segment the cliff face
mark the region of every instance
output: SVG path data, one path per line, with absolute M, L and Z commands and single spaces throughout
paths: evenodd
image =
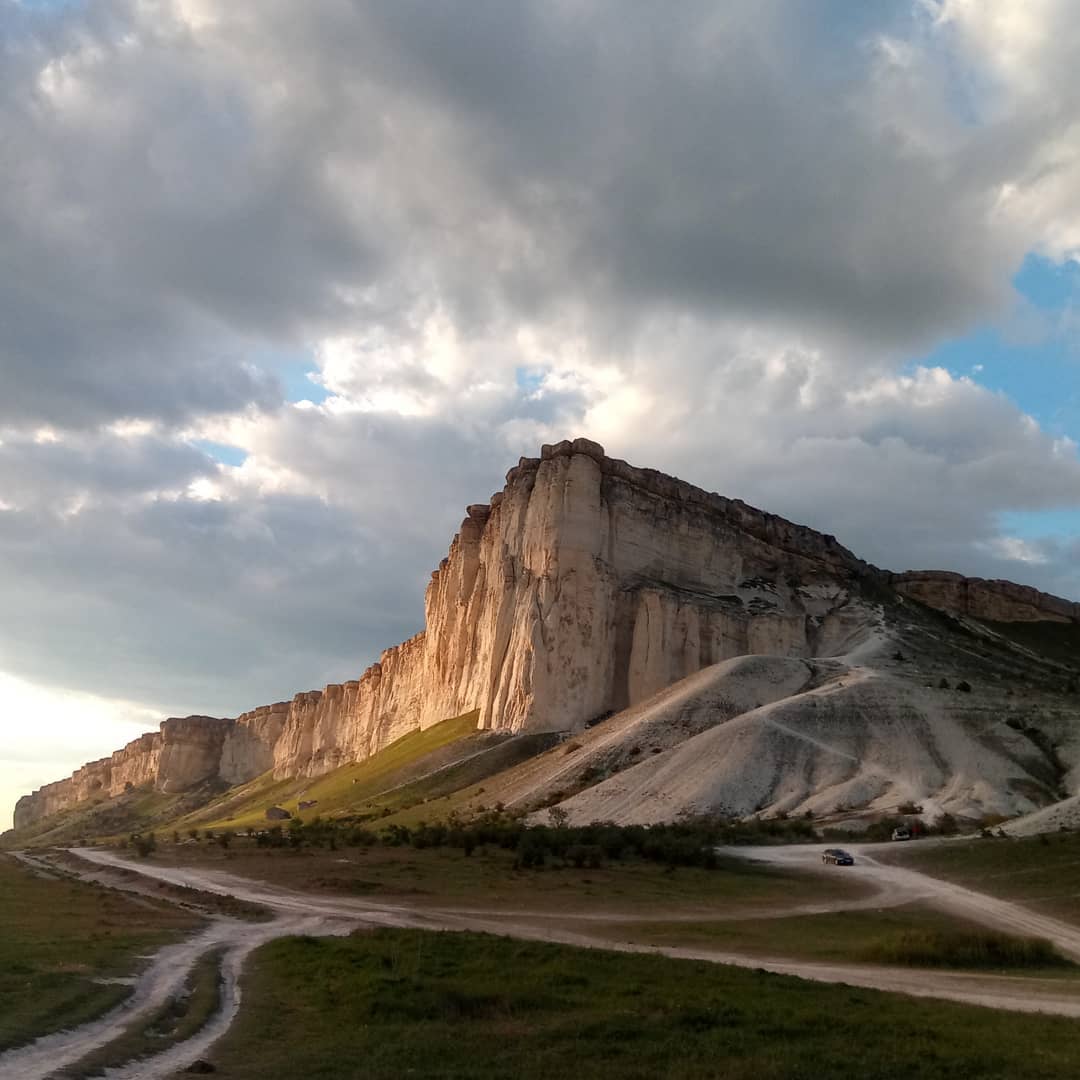
M 910 597 L 934 609 L 996 622 L 1025 622 L 1048 621 L 1063 623 L 1080 621 L 1080 605 L 1009 581 L 966 578 L 958 574 L 939 571 L 915 571 L 891 576 L 891 585 L 897 592 Z
M 867 608 L 849 602 L 861 585 L 888 586 L 930 605 L 992 619 L 1075 618 L 1078 607 L 1008 583 L 978 582 L 947 574 L 890 575 L 865 564 L 830 537 L 658 473 L 608 458 L 598 444 L 582 439 L 543 447 L 540 458 L 522 458 L 489 504 L 471 506 L 425 594 L 425 631 L 384 653 L 360 678 L 252 710 L 231 722 L 198 717 L 166 721 L 160 730 L 20 801 L 15 823 L 24 824 L 101 793 L 116 795 L 130 785 L 153 783 L 160 791 L 178 791 L 213 776 L 235 785 L 273 768 L 276 777 L 313 776 L 368 756 L 409 732 L 479 708 L 481 727 L 511 731 L 579 730 L 595 717 L 624 708 L 709 665 L 740 655 L 819 656 L 844 652 L 866 628 Z
M 81 802 L 104 796 L 116 796 L 132 787 L 150 784 L 160 792 L 179 792 L 218 775 L 226 738 L 235 721 L 202 716 L 183 717 L 162 721 L 158 732 L 142 735 L 108 757 L 84 765 L 69 778 L 50 784 L 19 800 L 15 807 L 14 824 L 18 828 Z
M 855 579 L 881 575 L 828 537 L 650 470 L 607 458 L 597 444 L 583 439 L 544 447 L 540 459 L 522 459 L 489 504 L 472 506 L 426 591 L 426 631 L 385 653 L 358 681 L 296 696 L 286 709 L 284 730 L 274 749 L 275 776 L 313 775 L 366 756 L 407 732 L 479 708 L 481 727 L 506 730 L 576 730 L 603 713 L 622 708 L 711 663 L 748 652 L 810 656 L 835 636 Z M 240 724 L 255 722 L 264 709 L 240 717 Z

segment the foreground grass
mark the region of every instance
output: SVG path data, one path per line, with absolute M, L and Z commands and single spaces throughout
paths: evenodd
M 719 1078 L 726 1080 L 848 1080 L 909 1080 L 914 1077 L 978 1077 L 982 1080 L 1040 1080 L 1075 1074 L 1080 1064 L 1080 1030 L 1073 1020 L 1013 1014 L 845 987 L 814 984 L 783 976 L 660 957 L 598 952 L 470 934 L 381 931 L 345 939 L 283 939 L 257 952 L 245 978 L 245 1004 L 235 1025 L 210 1055 L 220 1074 L 234 1080 L 432 1077 L 484 1080 L 494 1077 Z
M 1080 970 L 1045 942 L 992 933 L 921 905 L 911 904 L 880 910 L 860 910 L 774 918 L 730 919 L 719 921 L 649 921 L 615 924 L 597 931 L 612 940 L 654 945 L 695 947 L 764 957 L 787 957 L 825 962 L 861 962 L 976 970 L 1021 970 L 1043 974 L 1080 974 Z
M 125 897 L 90 884 L 36 876 L 9 856 L 0 856 L 0 1031 L 0 1051 L 24 1043 L 44 1034 L 84 1022 L 108 1011 L 127 997 L 131 989 L 125 985 L 103 984 L 93 980 L 130 976 L 139 964 L 138 957 L 152 951 L 198 926 L 198 918 L 169 906 Z
M 467 857 L 459 849 L 374 846 L 366 849 L 261 849 L 245 838 L 236 838 L 226 852 L 212 843 L 161 845 L 152 862 L 210 867 L 292 888 L 408 902 L 418 906 L 462 907 L 512 911 L 595 912 L 741 911 L 748 915 L 765 910 L 863 895 L 859 886 L 842 878 L 785 870 L 732 857 L 722 858 L 716 870 L 684 866 L 672 871 L 656 863 L 631 858 L 592 869 L 550 865 L 541 869 L 515 869 L 516 853 L 489 846 Z
M 1080 833 L 1066 832 L 1017 839 L 989 838 L 923 845 L 909 844 L 888 853 L 898 863 L 994 896 L 1021 901 L 1035 908 L 1080 924 Z

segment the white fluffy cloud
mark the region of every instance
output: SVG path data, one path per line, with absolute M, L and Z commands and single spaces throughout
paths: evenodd
M 1080 504 L 1078 451 L 966 377 L 912 364 L 938 341 L 1016 313 L 1010 278 L 1029 251 L 1065 260 L 1080 252 L 1080 38 L 1070 4 L 947 0 L 885 6 L 767 2 L 471 4 L 144 0 L 42 8 L 1 2 L 0 135 L 6 182 L 0 190 L 0 552 L 5 600 L 0 616 L 2 666 L 43 685 L 78 687 L 164 709 L 228 712 L 355 672 L 380 649 L 418 628 L 423 583 L 468 503 L 487 497 L 513 460 L 549 439 L 587 433 L 620 454 L 833 532 L 862 555 L 890 567 L 933 566 L 1014 577 L 1080 597 L 1074 554 L 1065 543 L 1002 532 L 1001 513 Z M 320 404 L 288 405 L 272 357 L 308 355 L 328 398 Z M 217 463 L 201 448 L 207 438 L 245 452 L 239 468 Z

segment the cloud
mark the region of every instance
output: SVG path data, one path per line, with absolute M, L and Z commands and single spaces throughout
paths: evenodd
M 260 450 L 241 468 L 216 465 L 202 453 L 163 446 L 151 436 L 133 440 L 111 435 L 105 451 L 68 466 L 75 449 L 58 443 L 0 445 L 0 478 L 18 475 L 29 455 L 34 469 L 24 488 L 14 487 L 15 507 L 0 512 L 0 559 L 5 567 L 5 602 L 0 611 L 0 648 L 8 666 L 37 682 L 148 702 L 164 712 L 232 713 L 335 679 L 356 676 L 379 652 L 421 628 L 424 585 L 463 516 L 464 505 L 500 486 L 506 458 L 478 440 L 464 438 L 444 422 L 425 425 L 355 413 L 339 416 L 295 408 L 275 432 L 284 465 Z M 146 491 L 143 479 L 152 473 L 164 487 Z M 212 497 L 194 483 L 195 478 L 209 481 Z M 23 492 L 39 494 L 19 505 Z
M 1000 514 L 1078 505 L 1077 450 L 971 380 L 911 363 L 934 343 L 1012 309 L 1010 277 L 1030 250 L 1063 260 L 1079 250 L 1076 42 L 1069 4 L 924 3 L 883 6 L 602 2 L 469 5 L 115 0 L 46 11 L 1 5 L 0 138 L 8 167 L 0 194 L 0 566 L 0 653 L 5 667 L 41 683 L 146 703 L 158 711 L 228 713 L 359 672 L 381 649 L 419 629 L 425 578 L 444 552 L 464 507 L 499 488 L 505 468 L 544 441 L 588 433 L 634 463 L 656 466 L 823 529 L 878 564 L 1007 575 L 1080 597 L 1075 554 L 1063 540 L 1010 536 Z M 287 403 L 265 355 L 310 355 L 327 400 L 297 408 Z M 244 463 L 223 466 L 200 449 L 202 439 L 239 448 Z
M 259 350 L 378 328 L 396 338 L 442 309 L 465 336 L 498 336 L 530 323 L 629 348 L 644 323 L 673 311 L 754 319 L 825 339 L 868 345 L 860 362 L 958 330 L 1008 296 L 1007 274 L 1032 242 L 1065 249 L 1046 235 L 1070 211 L 1065 117 L 1029 129 L 1022 105 L 974 125 L 946 82 L 950 41 L 981 70 L 996 55 L 966 10 L 933 24 L 914 14 L 879 27 L 812 24 L 810 11 L 777 4 L 681 5 L 677 16 L 642 4 L 475 5 L 467 12 L 421 4 L 325 4 L 314 10 L 279 1 L 213 5 L 160 2 L 79 7 L 36 17 L 10 4 L 1 16 L 11 25 L 0 112 L 10 170 L 0 201 L 6 243 L 0 261 L 6 387 L 0 419 L 91 424 L 117 417 L 183 418 L 277 403 L 281 390 L 251 364 Z
M 155 728 L 158 718 L 152 711 L 122 700 L 107 700 L 84 694 L 59 692 L 0 673 L 0 697 L 8 717 L 34 718 L 33 724 L 8 722 L 0 758 L 0 832 L 8 827 L 16 799 L 43 784 L 63 777 L 79 765 L 125 743 L 145 730 Z

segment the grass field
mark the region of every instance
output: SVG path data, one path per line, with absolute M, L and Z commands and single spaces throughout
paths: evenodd
M 109 1010 L 128 995 L 130 987 L 93 981 L 130 975 L 138 968 L 141 956 L 197 927 L 198 918 L 167 905 L 126 897 L 92 885 L 36 876 L 9 856 L 0 856 L 0 1010 L 0 1050 L 24 1043 L 40 1035 L 91 1019 Z
M 889 855 L 898 863 L 1000 897 L 1019 900 L 1034 908 L 1080 924 L 1080 833 L 1066 832 L 1019 839 L 989 838 L 923 845 L 911 843 Z
M 488 846 L 467 858 L 460 849 L 375 846 L 367 849 L 277 849 L 268 851 L 238 837 L 226 852 L 211 843 L 162 845 L 152 861 L 211 867 L 293 888 L 383 899 L 399 899 L 421 906 L 498 908 L 508 910 L 637 912 L 738 910 L 750 915 L 760 909 L 863 895 L 857 886 L 840 878 L 783 870 L 736 858 L 722 859 L 717 870 L 683 866 L 673 872 L 657 863 L 634 859 L 608 863 L 596 869 L 551 866 L 541 869 L 514 869 L 515 853 Z
M 244 980 L 245 1006 L 232 1030 L 209 1055 L 220 1073 L 232 1080 L 338 1080 L 349 1077 L 394 1080 L 404 1076 L 486 1080 L 493 1078 L 722 1078 L 728 1080 L 905 1080 L 942 1077 L 977 1077 L 981 1080 L 1055 1080 L 1080 1070 L 1080 1029 L 1073 1020 L 1009 1013 L 828 985 L 740 969 L 657 957 L 590 951 L 469 934 L 381 931 L 342 939 L 284 939 L 258 951 Z
M 1036 970 L 1041 974 L 1066 974 L 1080 977 L 1080 969 L 1049 950 L 986 934 L 983 929 L 918 904 L 911 904 L 878 910 L 874 909 L 768 918 L 686 922 L 670 921 L 647 921 L 619 924 L 593 931 L 613 940 L 657 945 L 699 947 L 766 957 L 784 957 L 833 962 L 901 963 L 910 966 L 930 966 L 972 970 Z M 1003 947 L 994 952 L 992 945 L 1016 945 L 1012 953 Z

